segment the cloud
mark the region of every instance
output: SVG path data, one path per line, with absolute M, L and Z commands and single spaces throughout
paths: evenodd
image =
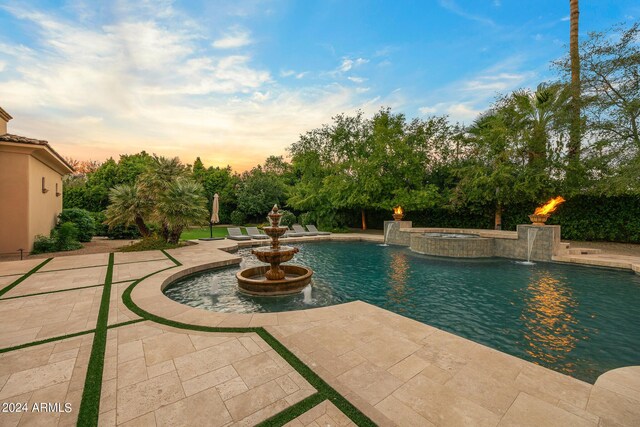
M 351 76 L 347 78 L 347 79 L 357 84 L 359 84 L 364 82 L 368 79 L 365 78 L 353 76 Z
M 170 156 L 179 156 L 187 163 L 199 155 L 208 165 L 231 166 L 240 171 L 253 166 L 271 154 L 286 154 L 286 149 L 301 133 L 327 122 L 338 112 L 351 113 L 360 108 L 370 115 L 382 105 L 400 106 L 405 100 L 398 94 L 370 96 L 368 89 L 338 84 L 310 84 L 300 87 L 287 87 L 274 80 L 270 71 L 255 64 L 251 54 L 240 55 L 213 48 L 205 26 L 181 15 L 170 2 L 162 3 L 159 16 L 144 2 L 134 10 L 124 11 L 113 9 L 117 18 L 107 24 L 91 21 L 81 23 L 49 13 L 28 9 L 13 8 L 8 11 L 29 30 L 34 41 L 27 46 L 14 43 L 0 44 L 0 60 L 5 69 L 0 78 L 2 105 L 14 118 L 10 124 L 11 132 L 50 141 L 61 154 L 81 159 L 101 159 L 144 150 Z M 279 74 L 301 79 L 307 75 L 307 71 L 283 70 Z M 368 62 L 362 58 L 345 59 L 350 70 Z
M 447 114 L 453 122 L 469 123 L 476 119 L 478 114 L 483 111 L 494 101 L 497 94 L 509 92 L 519 88 L 536 86 L 538 76 L 536 72 L 527 69 L 524 63 L 525 59 L 522 55 L 514 55 L 474 74 L 453 82 L 430 93 L 427 99 L 423 99 L 417 110 L 422 114 Z
M 496 23 L 489 18 L 480 15 L 476 15 L 468 12 L 463 9 L 453 0 L 439 0 L 440 6 L 457 15 L 470 20 L 475 21 L 488 26 L 495 27 Z
M 362 58 L 351 59 L 349 58 L 343 58 L 342 64 L 338 67 L 338 71 L 343 72 L 349 71 L 350 70 L 356 67 L 358 67 L 369 62 L 369 60 Z
M 294 77 L 297 79 L 301 79 L 310 73 L 308 71 L 302 72 L 297 72 L 293 70 L 284 70 L 280 72 L 280 76 L 283 77 Z
M 418 110 L 421 114 L 426 115 L 433 114 L 437 112 L 439 110 L 437 109 L 438 108 L 425 106 L 426 107 L 420 107 Z
M 561 21 L 568 21 L 570 20 L 570 16 L 568 15 L 563 17 L 562 16 Z
M 219 49 L 231 49 L 243 47 L 253 43 L 249 32 L 238 28 L 235 28 L 231 30 L 221 38 L 217 40 L 215 40 L 212 44 L 213 47 Z

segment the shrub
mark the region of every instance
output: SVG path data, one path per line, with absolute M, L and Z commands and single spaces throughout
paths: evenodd
M 60 224 L 59 228 L 65 223 L 70 222 L 74 223 L 77 231 L 77 239 L 82 242 L 90 242 L 96 231 L 95 223 L 94 220 L 89 212 L 83 209 L 77 208 L 72 208 L 68 209 L 64 209 L 58 216 Z
M 67 251 L 82 248 L 82 246 L 77 240 L 79 233 L 77 226 L 72 222 L 63 222 L 54 232 L 55 250 L 60 251 Z
M 232 225 L 241 225 L 245 224 L 246 220 L 246 215 L 242 212 L 238 210 L 236 210 L 231 213 L 231 217 L 230 217 Z
M 139 239 L 141 236 L 138 227 L 133 225 L 129 226 L 118 225 L 113 227 L 109 229 L 106 235 L 109 239 L 126 239 L 130 240 L 135 239 Z
M 94 221 L 95 229 L 95 235 L 100 236 L 107 237 L 109 234 L 109 227 L 104 223 L 106 220 L 106 216 L 104 212 L 90 212 L 90 215 Z
M 30 254 L 39 254 L 43 253 L 52 252 L 56 250 L 55 240 L 46 236 L 38 235 L 35 239 L 33 249 Z
M 299 222 L 303 225 L 314 224 L 314 217 L 313 213 L 309 212 L 307 212 L 298 216 L 298 218 Z
M 289 227 L 294 224 L 296 223 L 296 217 L 292 212 L 284 210 L 280 210 L 280 213 L 282 213 L 282 216 L 280 221 L 280 225 Z

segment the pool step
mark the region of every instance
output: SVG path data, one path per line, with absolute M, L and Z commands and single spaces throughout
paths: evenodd
M 599 249 L 590 248 L 568 248 L 569 254 L 576 255 L 599 254 L 603 251 Z

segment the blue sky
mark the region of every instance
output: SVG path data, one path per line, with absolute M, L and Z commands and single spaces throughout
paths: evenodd
M 327 123 L 334 114 L 362 109 L 370 115 L 384 105 L 409 117 L 446 114 L 454 121 L 470 123 L 496 96 L 521 87 L 534 87 L 543 80 L 556 78 L 549 62 L 565 54 L 569 31 L 569 0 L 475 0 L 391 1 L 321 0 L 177 1 L 159 0 L 98 2 L 77 0 L 69 1 L 0 1 L 0 105 L 14 117 L 9 132 L 49 140 L 62 154 L 81 159 L 100 159 L 143 150 L 179 157 L 189 163 L 199 154 L 207 165 L 230 165 L 239 172 L 263 161 L 268 154 L 286 154 L 286 147 L 305 131 Z M 605 29 L 618 22 L 639 20 L 640 10 L 637 0 L 581 2 L 581 38 L 589 31 Z

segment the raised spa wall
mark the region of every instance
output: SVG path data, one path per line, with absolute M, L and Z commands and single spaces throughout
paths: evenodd
M 541 226 L 527 225 L 517 225 L 517 231 L 463 229 L 435 228 L 412 228 L 412 221 L 385 221 L 384 226 L 385 243 L 396 245 L 408 246 L 412 251 L 426 255 L 468 258 L 476 258 L 499 257 L 526 260 L 528 248 L 528 235 L 530 229 L 537 230 L 530 257 L 531 261 L 551 261 L 553 256 L 558 254 L 561 248 L 560 239 L 560 226 L 556 225 Z M 476 238 L 447 238 L 424 235 L 425 233 L 451 233 L 476 235 Z

